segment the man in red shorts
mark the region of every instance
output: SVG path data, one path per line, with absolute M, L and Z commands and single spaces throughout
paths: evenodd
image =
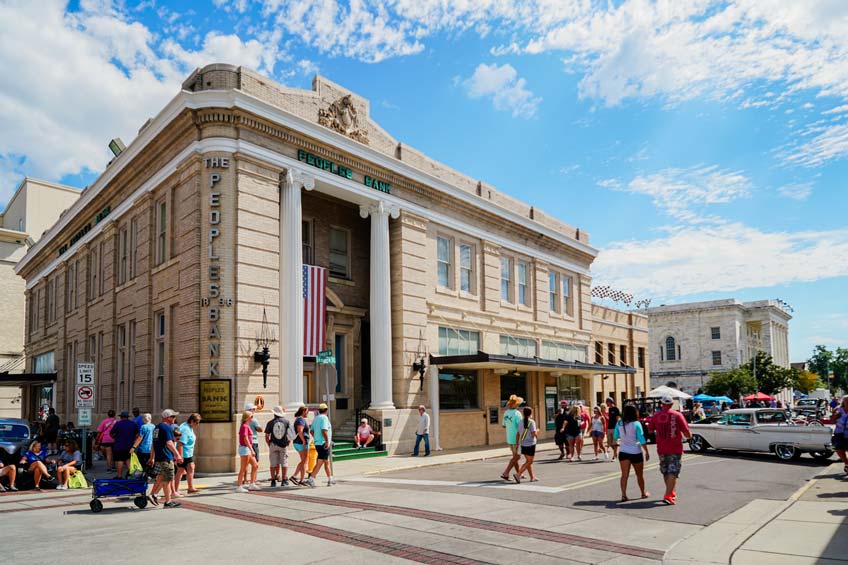
M 650 418 L 650 427 L 656 432 L 656 441 L 660 464 L 660 471 L 665 481 L 666 489 L 663 502 L 669 505 L 676 505 L 676 484 L 682 465 L 683 444 L 681 439 L 685 438 L 690 439 L 691 435 L 687 422 L 681 413 L 671 408 L 675 400 L 670 395 L 666 395 L 661 398 L 662 409 Z

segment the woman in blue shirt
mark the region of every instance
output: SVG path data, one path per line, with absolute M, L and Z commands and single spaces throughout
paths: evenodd
M 186 422 L 179 426 L 181 434 L 179 441 L 178 447 L 181 451 L 183 458 L 183 462 L 177 466 L 176 474 L 174 480 L 176 496 L 184 496 L 179 490 L 180 481 L 184 474 L 186 477 L 188 494 L 193 494 L 199 492 L 194 486 L 193 482 L 195 469 L 195 464 L 193 460 L 193 456 L 196 440 L 196 435 L 195 430 L 201 421 L 201 417 L 199 413 L 192 413 Z
M 621 418 L 614 429 L 614 440 L 619 440 L 619 460 L 621 471 L 620 487 L 621 491 L 621 502 L 629 501 L 626 493 L 631 465 L 635 472 L 641 493 L 641 498 L 646 499 L 650 494 L 645 489 L 645 483 L 643 473 L 644 462 L 649 460 L 649 454 L 646 440 L 644 436 L 642 425 L 638 420 L 638 412 L 633 404 L 624 406 Z
M 45 464 L 46 451 L 42 449 L 42 444 L 37 439 L 30 444 L 29 449 L 24 455 L 20 462 L 26 470 L 34 474 L 34 483 L 36 490 L 41 490 L 40 485 L 42 478 L 48 479 L 52 479 Z
M 841 400 L 841 404 L 833 412 L 833 419 L 835 423 L 834 433 L 832 439 L 832 444 L 834 449 L 843 463 L 843 469 L 844 473 L 848 474 L 848 457 L 846 457 L 846 449 L 848 449 L 848 395 L 844 395 Z
M 135 454 L 143 468 L 146 468 L 150 458 L 152 447 L 153 432 L 155 427 L 152 423 L 152 416 L 149 412 L 142 415 L 142 425 L 140 426 L 139 433 L 130 451 Z

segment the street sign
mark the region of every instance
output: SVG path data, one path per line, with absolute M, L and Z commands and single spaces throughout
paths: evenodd
M 82 427 L 86 427 L 92 425 L 92 410 L 89 408 L 78 408 L 77 426 Z
M 336 360 L 333 354 L 333 350 L 323 350 L 325 351 L 320 351 L 316 357 L 317 362 L 320 364 L 335 364 Z
M 77 408 L 93 408 L 94 404 L 94 387 L 92 386 L 84 385 L 76 387 L 75 403 Z
M 95 380 L 94 373 L 95 365 L 94 363 L 77 363 L 76 385 L 95 385 Z

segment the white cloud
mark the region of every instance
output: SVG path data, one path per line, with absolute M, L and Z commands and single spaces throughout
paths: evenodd
M 813 183 L 809 182 L 803 183 L 794 183 L 785 185 L 778 188 L 778 192 L 781 196 L 800 201 L 806 200 L 812 193 Z
M 461 82 L 470 98 L 491 97 L 495 108 L 499 110 L 510 111 L 514 117 L 532 118 L 536 114 L 541 98 L 534 96 L 532 92 L 526 88 L 526 79 L 518 77 L 517 71 L 508 63 L 501 66 L 480 64 L 475 70 L 472 76 Z
M 811 126 L 804 132 L 802 140 L 785 150 L 780 155 L 787 163 L 802 165 L 808 167 L 818 167 L 829 161 L 845 158 L 848 154 L 848 120 L 831 125 L 825 126 Z
M 216 62 L 225 62 L 237 65 L 243 65 L 250 68 L 265 71 L 270 74 L 274 73 L 275 65 L 280 56 L 274 43 L 263 43 L 256 39 L 244 41 L 238 36 L 233 34 L 226 35 L 214 31 L 208 33 L 204 39 L 202 49 L 194 51 L 185 49 L 177 43 L 169 40 L 164 42 L 162 48 L 163 52 L 185 67 L 193 68 Z
M 743 289 L 819 280 L 824 278 L 848 276 L 848 229 L 823 231 L 783 232 L 765 232 L 740 223 L 718 222 L 703 226 L 668 228 L 666 236 L 644 241 L 619 241 L 604 248 L 593 265 L 595 279 L 643 296 L 653 296 L 661 299 L 714 291 L 728 292 Z

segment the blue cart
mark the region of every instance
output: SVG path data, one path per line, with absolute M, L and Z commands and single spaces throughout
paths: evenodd
M 136 495 L 133 501 L 136 506 L 141 509 L 146 508 L 148 501 L 147 496 L 147 478 L 139 479 L 112 479 L 94 480 L 92 488 L 92 499 L 90 503 L 90 510 L 95 513 L 100 512 L 103 508 L 103 504 L 100 498 L 121 497 Z

